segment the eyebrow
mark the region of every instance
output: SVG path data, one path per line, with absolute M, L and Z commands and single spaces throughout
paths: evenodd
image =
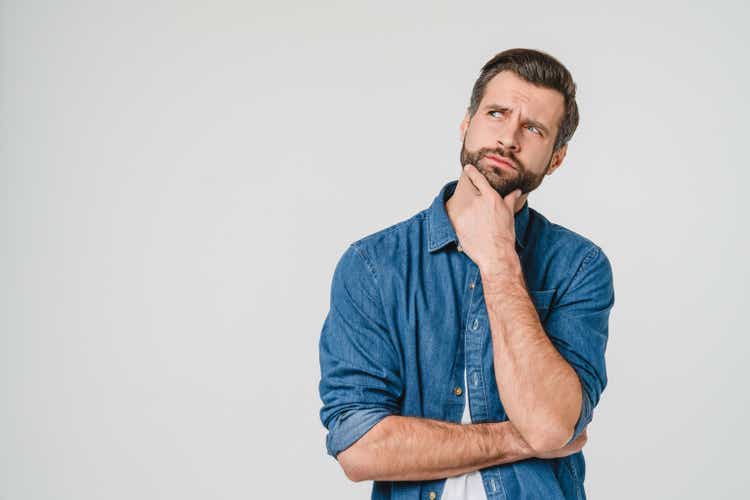
M 546 134 L 550 134 L 549 129 L 545 125 L 538 121 L 533 119 L 527 119 L 526 122 L 528 124 L 536 127 L 542 130 Z M 486 109 L 510 110 L 510 107 L 498 104 L 489 104 L 483 107 Z

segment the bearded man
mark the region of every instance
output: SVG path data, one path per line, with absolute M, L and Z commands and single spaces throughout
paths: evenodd
M 528 206 L 527 196 L 560 167 L 578 122 L 576 86 L 568 70 L 552 56 L 532 49 L 509 49 L 494 56 L 481 70 L 460 128 L 462 142 L 460 178 L 444 185 L 429 207 L 407 219 L 352 243 L 340 258 L 333 275 L 329 309 L 319 338 L 321 421 L 328 431 L 325 447 L 352 481 L 373 480 L 372 499 L 584 499 L 586 429 L 607 382 L 605 362 L 609 315 L 615 301 L 611 265 L 603 250 L 589 239 L 552 222 Z

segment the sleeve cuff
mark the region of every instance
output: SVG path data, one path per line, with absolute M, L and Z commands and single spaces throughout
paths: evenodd
M 353 444 L 380 421 L 393 413 L 381 408 L 371 408 L 369 409 L 354 410 L 340 415 L 330 427 L 326 440 L 327 453 L 335 458 L 341 452 Z
M 592 421 L 593 413 L 593 406 L 585 388 L 582 392 L 582 406 L 580 415 L 574 429 L 573 435 L 566 445 L 570 443 L 580 436 L 586 426 Z

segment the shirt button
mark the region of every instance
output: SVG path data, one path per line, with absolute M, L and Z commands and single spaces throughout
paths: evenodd
M 436 492 L 432 491 L 430 492 L 429 493 L 429 498 L 430 500 L 434 500 L 438 497 L 437 496 Z
M 453 391 L 456 396 L 461 396 L 463 391 L 462 392 L 462 388 L 459 386 L 455 388 L 454 391 Z
M 469 285 L 469 288 L 472 289 L 475 287 L 474 281 L 473 283 L 472 281 Z
M 457 251 L 459 252 L 463 252 L 463 249 L 461 245 L 459 243 L 457 246 Z
M 472 329 L 475 330 L 477 330 L 479 325 L 478 319 L 475 319 L 472 325 Z

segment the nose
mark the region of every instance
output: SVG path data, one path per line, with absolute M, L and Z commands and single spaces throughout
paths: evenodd
M 505 150 L 511 151 L 516 154 L 520 148 L 519 142 L 517 138 L 517 134 L 519 130 L 519 125 L 516 120 L 509 120 L 501 130 L 497 137 L 498 144 Z

